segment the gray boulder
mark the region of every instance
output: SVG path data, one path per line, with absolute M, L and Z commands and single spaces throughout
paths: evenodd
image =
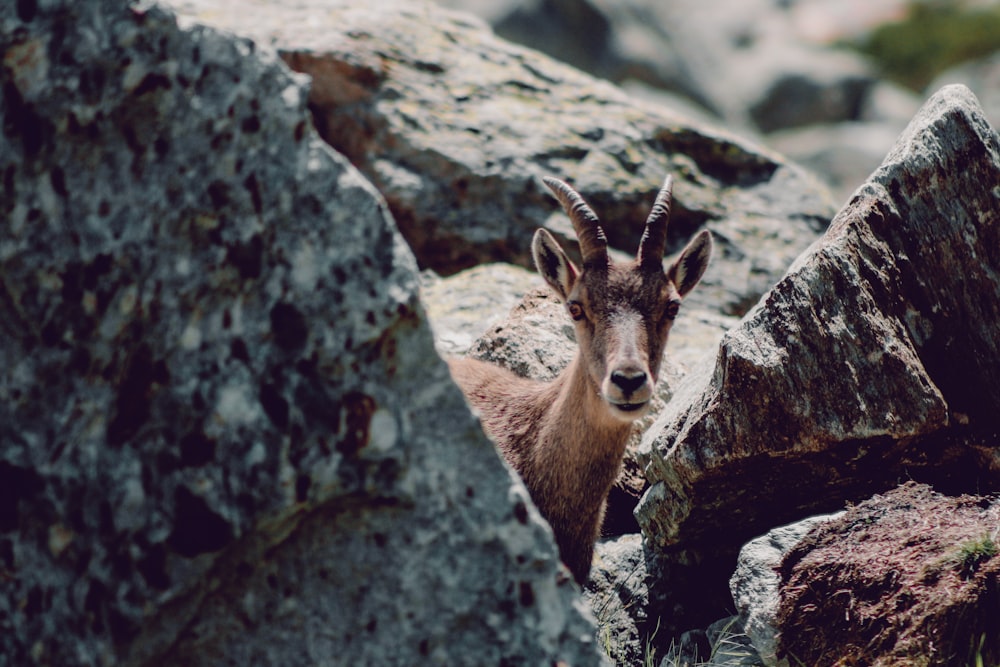
M 842 512 L 813 517 L 773 529 L 745 544 L 740 550 L 736 569 L 730 580 L 730 591 L 743 629 L 764 665 L 771 667 L 778 664 L 776 635 L 780 577 L 777 570 L 783 559 L 805 536 L 814 526 L 841 516 Z
M 726 570 L 740 543 L 772 526 L 831 509 L 894 484 L 901 477 L 936 480 L 953 488 L 999 488 L 1000 476 L 989 464 L 1000 405 L 1000 342 L 994 330 L 1000 311 L 1000 189 L 1000 141 L 966 87 L 945 87 L 922 108 L 877 171 L 836 218 L 828 231 L 722 342 L 714 368 L 704 366 L 685 378 L 637 452 L 652 485 L 636 511 L 649 547 L 683 568 Z
M 0 545 L 0 652 L 6 665 L 550 664 L 601 664 L 592 621 L 557 558 L 550 532 L 474 421 L 435 350 L 418 296 L 416 264 L 375 189 L 310 129 L 303 78 L 292 74 L 271 51 L 203 27 L 178 30 L 172 15 L 154 6 L 109 0 L 0 3 L 0 118 L 0 210 Z
M 530 266 L 529 242 L 535 227 L 547 227 L 566 241 L 573 235 L 569 224 L 537 177 L 551 174 L 570 180 L 602 216 L 611 245 L 633 254 L 654 196 L 668 171 L 676 176 L 674 214 L 668 250 L 678 250 L 699 227 L 714 231 L 718 245 L 715 264 L 692 299 L 726 314 L 743 314 L 782 274 L 789 264 L 823 231 L 834 210 L 828 191 L 805 171 L 755 144 L 690 122 L 675 114 L 635 103 L 619 89 L 532 51 L 498 39 L 478 19 L 417 0 L 376 0 L 366 3 L 314 0 L 278 5 L 259 1 L 235 4 L 219 0 L 172 0 L 188 16 L 274 45 L 292 68 L 313 76 L 310 103 L 322 135 L 364 172 L 384 194 L 401 229 L 421 265 L 446 275 L 482 262 L 505 261 Z
M 421 277 L 421 300 L 425 307 L 434 332 L 436 345 L 441 355 L 456 356 L 465 355 L 480 336 L 503 321 L 511 309 L 515 307 L 529 290 L 536 289 L 540 280 L 536 274 L 516 265 L 495 263 L 474 267 L 447 277 L 442 277 L 431 271 L 424 271 Z
M 590 578 L 583 594 L 592 609 L 598 624 L 598 640 L 617 665 L 631 665 L 650 664 L 652 660 L 646 661 L 662 651 L 661 645 L 669 642 L 669 637 L 658 631 L 656 619 L 648 617 L 649 599 L 647 568 L 641 536 L 637 534 L 628 534 L 598 542 Z

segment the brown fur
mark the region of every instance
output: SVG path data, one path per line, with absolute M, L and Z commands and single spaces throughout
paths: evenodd
M 669 206 L 669 179 L 657 200 L 665 209 L 653 208 L 637 261 L 618 265 L 609 260 L 597 218 L 568 185 L 547 180 L 573 220 L 585 259 L 583 272 L 575 267 L 548 232 L 536 232 L 533 248 L 537 269 L 565 303 L 575 325 L 579 350 L 567 368 L 553 381 L 545 383 L 522 378 L 498 366 L 471 359 L 450 359 L 451 373 L 505 458 L 524 480 L 534 502 L 553 529 L 562 559 L 582 586 L 588 577 L 595 542 L 598 538 L 608 492 L 618 476 L 634 420 L 646 411 L 659 371 L 663 351 L 680 299 L 700 280 L 712 248 L 706 231 L 695 239 L 666 273 L 660 260 Z M 643 259 L 643 248 L 657 256 Z M 646 243 L 651 232 L 655 239 Z
M 539 510 L 551 525 L 563 560 L 579 582 L 584 583 L 590 567 L 593 545 L 598 537 L 607 494 L 618 474 L 632 424 L 612 419 L 598 419 L 594 425 L 579 416 L 607 413 L 594 387 L 587 381 L 575 376 L 583 373 L 578 358 L 552 383 L 540 383 L 521 378 L 496 366 L 473 359 L 454 359 L 449 362 L 454 377 L 480 415 L 485 431 L 494 438 L 502 454 L 522 478 Z

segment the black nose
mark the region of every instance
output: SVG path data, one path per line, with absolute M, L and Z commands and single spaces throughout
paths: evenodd
M 647 380 L 647 376 L 645 372 L 641 371 L 619 371 L 617 370 L 612 372 L 610 380 L 619 387 L 626 396 L 643 386 Z

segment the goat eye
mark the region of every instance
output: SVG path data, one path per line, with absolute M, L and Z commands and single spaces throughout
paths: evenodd
M 679 311 L 680 305 L 680 301 L 670 301 L 666 306 L 663 314 L 663 318 L 667 320 L 674 320 L 677 316 Z
M 583 309 L 580 303 L 575 301 L 572 301 L 567 304 L 569 315 L 576 321 L 583 319 L 584 315 Z

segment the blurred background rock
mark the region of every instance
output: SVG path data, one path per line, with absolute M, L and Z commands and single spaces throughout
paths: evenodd
M 473 12 L 488 22 L 500 36 L 533 47 L 590 73 L 619 84 L 638 98 L 756 138 L 812 169 L 828 183 L 841 201 L 845 201 L 878 164 L 922 102 L 946 83 L 964 83 L 978 96 L 994 126 L 1000 124 L 1000 4 L 994 0 L 935 1 L 883 0 L 438 0 L 441 5 Z

